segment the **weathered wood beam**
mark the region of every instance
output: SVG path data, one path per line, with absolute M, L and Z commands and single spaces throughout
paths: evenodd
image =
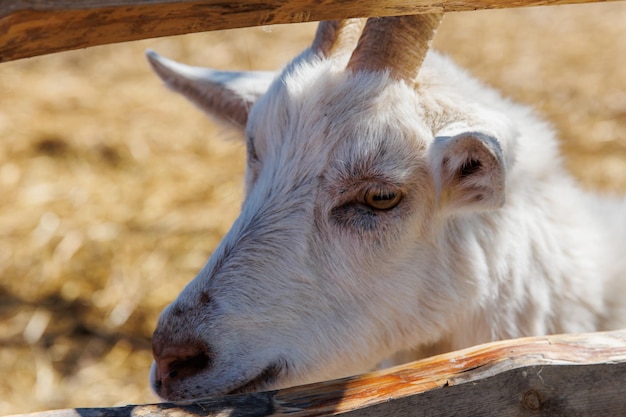
M 626 331 L 540 337 L 497 342 L 439 356 L 382 371 L 359 376 L 270 392 L 219 397 L 186 404 L 167 403 L 109 408 L 89 408 L 51 411 L 19 416 L 24 417 L 140 417 L 285 416 L 300 417 L 342 415 L 347 416 L 462 416 L 479 415 L 484 417 L 529 416 L 626 416 Z
M 0 0 L 0 62 L 67 50 L 118 42 L 212 30 L 343 18 L 413 14 L 432 11 L 455 11 L 571 3 L 582 3 L 601 0 L 350 0 L 236 0 L 232 1 L 214 0 Z

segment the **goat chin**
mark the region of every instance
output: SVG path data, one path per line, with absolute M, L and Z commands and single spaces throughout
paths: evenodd
M 242 131 L 247 147 L 246 195 L 239 217 L 203 269 L 161 315 L 153 338 L 154 364 L 150 375 L 155 392 L 168 401 L 274 388 L 349 375 L 435 353 L 499 339 L 562 332 L 605 330 L 626 326 L 626 260 L 626 202 L 595 197 L 580 190 L 562 167 L 555 137 L 549 126 L 524 107 L 502 98 L 436 52 L 425 52 L 440 15 L 421 19 L 380 19 L 367 24 L 357 46 L 356 32 L 364 25 L 353 22 L 322 22 L 313 45 L 278 73 L 225 72 L 188 67 L 149 53 L 150 64 L 170 88 L 185 95 L 202 110 Z M 396 62 L 404 51 L 411 52 L 410 62 Z M 380 51 L 379 38 L 384 37 L 390 50 Z M 429 30 L 409 30 L 413 23 Z

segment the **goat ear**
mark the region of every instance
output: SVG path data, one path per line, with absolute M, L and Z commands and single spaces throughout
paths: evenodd
M 221 121 L 243 130 L 246 125 L 250 109 L 257 99 L 267 91 L 275 76 L 274 72 L 242 72 L 220 71 L 184 65 L 160 56 L 155 51 L 147 50 L 146 55 L 148 60 L 153 69 L 169 88 L 181 94 L 205 112 Z
M 504 204 L 505 194 L 505 180 L 506 168 L 501 145 L 494 137 L 478 132 L 466 132 L 452 136 L 437 136 L 429 152 L 430 163 L 434 179 L 437 198 L 440 206 L 450 213 L 470 212 L 492 210 L 500 207 Z

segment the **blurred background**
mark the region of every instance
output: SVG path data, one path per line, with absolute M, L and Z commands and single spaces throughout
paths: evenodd
M 214 32 L 99 47 L 0 64 L 0 376 L 0 415 L 69 407 L 112 406 L 156 401 L 148 386 L 151 333 L 159 313 L 196 274 L 237 215 L 243 191 L 244 148 L 235 135 L 212 123 L 184 100 L 166 90 L 149 69 L 142 52 L 151 47 L 166 56 L 193 64 L 225 69 L 278 69 L 309 44 L 316 27 L 315 23 Z M 448 14 L 434 44 L 481 79 L 518 101 L 531 105 L 558 129 L 568 167 L 585 188 L 613 194 L 626 191 L 626 2 Z

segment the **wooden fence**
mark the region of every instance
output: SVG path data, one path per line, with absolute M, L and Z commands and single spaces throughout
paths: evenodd
M 433 11 L 453 11 L 573 3 L 585 3 L 591 0 L 344 0 L 236 0 L 227 2 L 214 0 L 0 0 L 0 62 L 56 52 L 118 42 L 220 29 L 356 17 L 383 16 L 412 14 Z
M 427 416 L 626 416 L 626 331 L 528 338 L 487 344 L 375 373 L 271 392 L 218 397 L 185 404 L 167 403 L 109 408 L 71 409 L 30 414 L 29 417 L 102 417 L 319 416 L 334 415 L 357 416 L 393 416 L 404 415 Z M 354 17 L 383 16 L 439 11 L 454 11 L 583 2 L 588 0 L 369 0 L 258 0 L 223 2 L 206 0 L 0 0 L 0 62 L 95 45 L 219 29 Z
M 271 392 L 224 396 L 183 404 L 167 403 L 109 408 L 70 409 L 37 413 L 19 417 L 242 417 L 280 416 L 303 417 L 340 415 L 345 416 L 417 416 L 426 417 L 443 416 L 519 417 L 534 416 L 618 417 L 626 415 L 626 331 L 540 337 L 497 342 L 474 347 L 374 373 Z

